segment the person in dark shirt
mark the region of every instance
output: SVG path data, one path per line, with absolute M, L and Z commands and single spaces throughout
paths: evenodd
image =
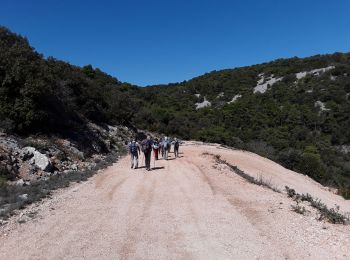
M 175 157 L 176 159 L 179 155 L 179 149 L 180 143 L 178 139 L 176 137 L 174 140 L 174 151 Z
M 151 161 L 151 156 L 153 143 L 152 139 L 150 135 L 148 135 L 146 139 L 141 143 L 142 150 L 144 153 L 145 158 L 145 162 L 146 170 L 149 171 L 151 170 L 151 165 L 150 167 Z

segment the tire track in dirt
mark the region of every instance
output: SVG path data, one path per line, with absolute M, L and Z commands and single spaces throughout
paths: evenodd
M 244 200 L 236 193 L 231 191 L 229 192 L 226 191 L 223 186 L 216 185 L 216 190 L 226 198 L 228 202 L 248 219 L 251 224 L 258 228 L 265 222 L 264 214 L 258 210 L 256 206 L 251 206 L 251 201 Z M 234 178 L 241 180 L 245 182 L 247 186 L 251 185 L 255 188 L 264 190 L 266 188 L 258 187 L 254 184 L 250 183 L 242 178 L 243 177 L 238 176 L 230 170 L 225 172 Z M 205 175 L 209 182 L 211 182 L 213 187 L 215 180 L 215 176 L 212 181 L 203 170 L 201 174 Z M 223 172 L 217 169 L 213 169 L 217 176 Z M 215 163 L 212 158 L 213 164 Z
M 95 188 L 101 188 L 103 183 L 104 183 L 105 180 L 109 177 L 111 177 L 109 173 L 110 172 L 106 172 L 102 174 L 97 176 L 95 182 Z
M 184 172 L 191 177 L 191 183 L 196 185 L 197 187 L 201 186 L 206 188 L 213 196 L 207 198 L 213 202 L 220 201 L 221 204 L 224 199 L 227 208 L 231 208 L 233 209 L 228 211 L 239 212 L 240 211 L 235 204 L 229 201 L 229 196 L 217 181 L 217 177 L 222 176 L 219 170 L 212 171 L 215 169 L 206 167 L 216 163 L 211 159 L 208 161 L 209 158 L 205 158 L 200 154 L 192 155 L 191 160 L 185 158 L 183 164 L 184 168 Z M 206 241 L 210 241 L 211 237 L 207 236 L 203 232 L 204 236 L 200 240 Z M 253 227 L 253 223 L 249 221 L 248 222 L 249 218 L 245 218 L 249 224 Z M 208 219 L 209 220 L 204 220 L 204 223 L 212 222 Z M 191 202 L 190 198 L 187 204 L 191 205 L 192 201 Z M 209 247 L 204 242 L 203 247 Z M 200 230 L 200 226 L 197 224 L 198 230 Z M 282 255 L 282 253 L 280 252 L 276 254 Z M 215 251 L 215 247 L 211 249 Z M 203 223 L 203 220 L 199 221 Z M 197 184 L 202 183 L 199 185 Z M 207 175 L 210 174 L 210 176 Z
M 131 203 L 131 206 L 128 211 L 127 216 L 133 217 L 135 223 L 129 223 L 128 228 L 126 233 L 126 237 L 125 241 L 121 247 L 119 251 L 122 259 L 130 259 L 135 253 L 135 247 L 142 229 L 142 226 L 154 199 L 154 193 L 156 182 L 157 181 L 153 178 L 150 184 L 147 183 L 147 189 L 145 183 L 138 189 Z
M 267 221 L 266 217 L 266 213 L 267 207 L 262 208 L 260 207 L 258 199 L 255 201 L 250 197 L 248 199 L 239 192 L 235 192 L 231 189 L 227 190 L 224 185 L 220 184 L 216 185 L 215 184 L 218 180 L 216 177 L 220 176 L 221 174 L 226 173 L 225 176 L 230 176 L 231 178 L 227 181 L 238 181 L 243 183 L 245 189 L 249 187 L 251 188 L 247 189 L 253 191 L 259 190 L 265 193 L 271 193 L 271 195 L 276 195 L 276 193 L 261 186 L 258 186 L 249 182 L 243 178 L 237 175 L 227 168 L 223 170 L 218 169 L 213 167 L 212 173 L 217 173 L 210 176 L 212 177 L 207 176 L 204 170 L 200 172 L 210 181 L 217 192 L 224 196 L 227 201 L 240 213 L 255 227 L 258 231 L 259 235 L 261 239 L 263 238 L 270 242 L 272 245 L 276 243 L 276 238 L 272 235 L 266 235 L 268 230 L 273 230 L 274 226 L 274 221 Z M 274 248 L 274 250 L 279 251 L 280 254 L 283 255 L 284 259 L 293 259 L 293 257 L 290 257 L 290 253 L 288 249 L 284 250 L 280 248 Z M 213 165 L 216 162 L 211 158 Z M 232 188 L 236 185 L 232 184 Z M 195 165 L 199 168 L 201 166 Z
M 238 209 L 246 218 L 250 220 L 253 225 L 260 224 L 264 219 L 262 214 L 255 207 L 251 206 L 249 202 L 242 199 L 236 193 L 232 192 L 228 192 L 224 189 L 222 185 L 214 185 L 217 180 L 214 176 L 218 176 L 223 173 L 220 170 L 213 168 L 212 172 L 217 174 L 213 174 L 212 179 L 206 174 L 204 170 L 201 169 L 199 165 L 194 164 L 200 171 L 203 177 L 206 182 L 210 183 L 210 184 L 214 191 L 223 195 L 231 205 Z M 247 186 L 251 185 L 255 188 L 265 190 L 265 187 L 258 187 L 254 184 L 250 183 L 234 173 L 231 172 L 231 170 L 226 171 L 226 173 L 234 178 L 245 181 Z M 216 162 L 211 158 L 213 164 Z
M 221 175 L 223 172 L 215 168 L 212 168 L 211 171 L 212 172 L 210 177 L 208 176 L 206 171 L 202 169 L 202 164 L 199 165 L 197 159 L 196 162 L 191 162 L 187 161 L 188 164 L 192 164 L 198 170 L 195 172 L 200 172 L 202 178 L 210 187 L 213 192 L 213 195 L 218 194 L 224 197 L 233 208 L 242 214 L 247 220 L 251 224 L 257 229 L 262 238 L 267 236 L 262 235 L 267 231 L 263 226 L 268 224 L 265 219 L 264 212 L 261 212 L 256 206 L 252 205 L 252 202 L 247 200 L 242 199 L 239 193 L 234 192 L 231 190 L 226 190 L 222 184 L 218 183 L 216 184 L 218 181 L 217 177 Z M 228 170 L 229 171 L 224 171 L 235 180 L 243 181 L 248 186 L 252 185 L 252 188 L 265 189 L 262 187 L 258 187 L 254 184 L 250 183 Z M 210 159 L 213 165 L 215 162 L 211 157 Z M 273 239 L 267 237 L 273 243 Z M 202 160 L 201 157 L 203 156 L 199 156 L 200 160 Z M 255 205 L 259 203 L 256 201 Z M 287 256 L 286 259 L 290 259 Z
M 94 183 L 95 181 L 95 188 L 98 189 L 103 187 L 104 183 L 108 180 L 112 180 L 116 177 L 113 170 L 115 164 L 112 164 L 114 165 L 109 167 L 103 172 L 99 172 L 101 173 L 97 174 Z M 119 164 L 124 166 L 125 163 L 124 160 L 120 160 L 122 161 L 118 162 Z M 100 169 L 99 171 L 101 171 Z M 119 177 L 118 175 L 117 177 Z
M 115 193 L 118 189 L 120 187 L 121 187 L 128 178 L 126 177 L 120 180 L 115 184 L 113 185 L 112 189 L 108 192 L 108 196 L 109 200 L 112 200 Z
M 170 251 L 174 250 L 174 255 L 165 259 L 184 259 L 188 260 L 197 259 L 192 252 L 189 252 L 183 248 L 184 246 L 179 247 L 179 241 L 183 241 L 186 239 L 187 235 L 185 231 L 179 228 L 179 220 L 181 221 L 182 217 L 186 216 L 186 225 L 194 223 L 197 231 L 196 234 L 201 232 L 198 223 L 199 217 L 194 208 L 193 204 L 189 204 L 191 200 L 184 184 L 182 183 L 190 183 L 191 180 L 186 172 L 186 168 L 183 168 L 182 162 L 178 165 L 178 161 L 171 163 L 162 160 L 158 163 L 167 165 L 167 169 L 160 174 L 165 176 L 158 184 L 158 188 L 165 187 L 170 187 L 166 190 L 162 189 L 162 194 L 157 196 L 157 202 L 161 202 L 161 204 L 156 206 L 163 208 L 168 208 L 164 217 L 164 212 L 161 218 L 157 210 L 153 210 L 152 217 L 158 220 L 158 223 L 164 222 L 168 223 L 167 228 L 162 231 L 166 234 L 160 234 L 157 239 L 163 238 L 162 241 L 166 242 L 168 250 Z M 177 194 L 176 200 L 181 201 L 180 206 L 177 201 L 174 201 L 173 194 Z M 176 174 L 168 174 L 171 172 Z M 166 202 L 159 200 L 164 200 L 164 197 Z M 157 213 L 157 217 L 153 215 Z M 198 243 L 200 243 L 200 239 L 198 239 Z M 160 259 L 164 259 L 161 256 Z
M 214 184 L 215 180 L 211 180 L 207 175 L 204 170 L 200 169 L 202 167 L 197 165 L 192 162 L 191 164 L 196 168 L 195 170 L 201 174 L 201 177 L 204 182 L 208 184 L 214 196 L 215 195 L 219 193 L 225 197 L 230 204 L 244 214 L 245 218 L 246 216 L 252 224 L 257 224 L 259 219 L 263 219 L 262 218 L 261 214 L 259 214 L 259 211 L 252 207 L 248 207 L 246 202 L 236 197 L 232 197 L 232 193 L 228 194 L 225 190 Z M 218 176 L 221 172 L 217 172 Z M 189 164 L 191 163 L 187 161 L 188 165 Z
M 187 167 L 187 168 L 191 168 L 194 172 L 199 173 L 202 180 L 207 184 L 211 191 L 213 195 L 216 195 L 217 191 L 213 183 L 210 179 L 204 172 L 201 168 L 201 166 L 197 165 L 193 162 L 191 162 L 187 159 L 185 159 L 185 160 Z

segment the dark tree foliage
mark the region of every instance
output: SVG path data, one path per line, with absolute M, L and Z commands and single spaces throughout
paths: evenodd
M 137 107 L 132 105 L 129 92 L 135 91 L 135 87 L 120 82 L 116 79 L 89 65 L 80 68 L 52 58 L 45 59 L 31 47 L 26 39 L 9 31 L 5 27 L 0 27 L 0 128 L 6 131 L 28 134 L 38 132 L 50 133 L 54 132 L 58 133 L 68 131 L 83 129 L 85 124 L 90 121 L 100 124 L 108 123 L 115 124 L 121 123 L 126 125 L 130 124 Z

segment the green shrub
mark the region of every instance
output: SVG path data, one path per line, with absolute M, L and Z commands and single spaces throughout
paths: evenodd
M 297 202 L 297 205 L 292 205 L 292 210 L 297 213 L 303 215 L 305 215 L 307 212 L 306 208 L 304 206 L 300 206 Z
M 320 199 L 315 199 L 309 194 L 300 194 L 296 193 L 294 189 L 292 189 L 287 186 L 285 186 L 285 188 L 289 197 L 293 198 L 297 203 L 300 201 L 305 201 L 309 202 L 312 207 L 318 210 L 319 214 L 320 214 L 318 219 L 321 220 L 326 220 L 331 223 L 336 224 L 345 224 L 343 225 L 349 224 L 350 220 L 349 218 L 349 214 L 344 214 L 339 211 L 339 206 L 335 206 L 337 207 L 329 209 L 326 204 L 322 203 Z
M 324 179 L 325 175 L 324 167 L 323 167 L 320 154 L 318 152 L 317 148 L 314 146 L 307 146 L 304 151 L 300 162 L 298 167 L 301 171 L 302 172 L 319 181 Z

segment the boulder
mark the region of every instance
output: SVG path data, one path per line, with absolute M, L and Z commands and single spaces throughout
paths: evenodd
M 25 201 L 26 200 L 28 200 L 28 194 L 22 194 L 18 196 L 18 198 Z
M 16 185 L 19 186 L 24 186 L 25 183 L 23 179 L 19 179 L 21 180 L 16 181 Z
M 72 146 L 68 148 L 70 149 L 69 150 L 74 156 L 75 157 L 81 160 L 85 159 L 84 155 L 85 154 L 73 146 Z
M 70 167 L 71 170 L 76 171 L 78 170 L 78 168 L 77 164 L 72 164 Z
M 25 161 L 33 157 L 36 150 L 34 147 L 23 147 L 25 148 L 21 149 L 20 154 L 20 160 L 21 158 L 24 162 Z
M 50 161 L 46 155 L 44 155 L 38 152 L 36 152 L 35 154 L 34 152 L 34 157 L 31 159 L 38 168 L 44 171 L 50 171 L 51 169 L 51 165 Z
M 34 165 L 40 169 L 44 171 L 49 171 L 52 169 L 50 160 L 49 159 L 46 155 L 41 153 L 38 151 L 33 147 L 24 147 L 21 152 L 21 156 L 23 160 L 29 159 L 30 157 L 30 163 Z

